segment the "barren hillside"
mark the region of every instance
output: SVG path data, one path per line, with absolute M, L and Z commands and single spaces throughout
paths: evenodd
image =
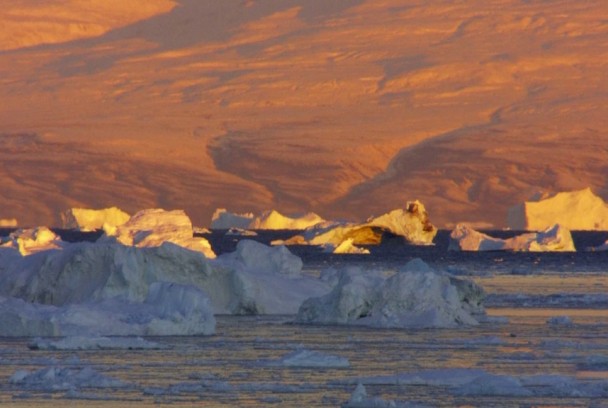
M 496 1 L 341 0 L 294 0 L 56 1 L 20 0 L 0 11 L 0 198 L 0 218 L 16 217 L 22 225 L 59 224 L 58 212 L 73 206 L 98 208 L 116 205 L 129 212 L 148 207 L 184 208 L 197 225 L 207 225 L 216 206 L 239 212 L 275 208 L 284 213 L 314 211 L 327 218 L 363 219 L 403 205 L 405 200 L 420 199 L 430 212 L 433 223 L 441 227 L 465 220 L 504 227 L 507 208 L 540 190 L 559 191 L 590 187 L 606 200 L 608 193 L 608 3 L 602 0 Z

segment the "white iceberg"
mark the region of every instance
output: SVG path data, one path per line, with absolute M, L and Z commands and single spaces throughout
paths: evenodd
M 6 248 L 12 248 L 18 251 L 23 256 L 27 256 L 35 253 L 52 249 L 61 249 L 64 243 L 56 234 L 47 227 L 43 226 L 29 229 L 20 229 L 11 233 L 7 238 L 0 238 L 0 246 Z
M 540 232 L 525 233 L 511 238 L 505 239 L 495 238 L 483 233 L 474 230 L 465 224 L 460 224 L 450 233 L 450 239 L 448 250 L 453 251 L 496 251 L 500 250 L 511 251 L 544 252 L 557 251 L 561 252 L 576 251 L 570 231 L 566 228 L 558 224 Z
M 134 215 L 125 223 L 114 228 L 105 229 L 105 236 L 100 238 L 100 242 L 109 241 L 115 241 L 127 246 L 148 247 L 156 247 L 166 242 L 170 242 L 183 247 L 203 253 L 208 258 L 215 258 L 215 254 L 212 249 L 210 244 L 205 238 L 193 236 L 193 227 L 190 218 L 181 210 L 166 211 L 162 209 L 149 209 L 140 211 Z
M 599 197 L 594 194 L 589 187 L 583 190 L 568 192 L 561 192 L 549 197 L 541 197 L 516 205 L 509 209 L 507 219 L 507 225 L 514 230 L 542 231 L 555 224 L 559 224 L 570 230 L 608 230 L 608 205 Z
M 329 284 L 318 279 L 301 275 L 302 260 L 283 247 L 271 247 L 252 241 L 240 241 L 236 252 L 222 255 L 218 260 L 209 260 L 201 253 L 167 242 L 158 247 L 145 248 L 129 247 L 114 243 L 78 243 L 66 245 L 62 251 L 46 251 L 27 257 L 1 257 L 8 262 L 0 265 L 0 295 L 20 298 L 29 302 L 61 306 L 74 303 L 96 302 L 116 298 L 135 303 L 145 302 L 153 282 L 169 282 L 198 288 L 206 292 L 215 314 L 295 314 L 303 301 L 309 297 L 322 295 L 330 290 Z
M 394 328 L 445 328 L 480 324 L 475 317 L 484 315 L 484 310 L 481 304 L 484 294 L 482 289 L 473 282 L 435 271 L 419 259 L 410 262 L 401 270 L 387 279 L 374 275 L 367 274 L 358 269 L 350 269 L 342 271 L 339 281 L 329 294 L 319 297 L 306 300 L 299 309 L 296 320 L 305 323 L 360 325 L 373 327 Z
M 295 236 L 285 241 L 277 241 L 272 244 L 303 245 L 326 245 L 330 244 L 336 247 L 349 239 L 353 245 L 375 245 L 381 242 L 383 233 L 387 232 L 402 237 L 409 243 L 419 245 L 428 245 L 432 243 L 438 229 L 431 224 L 427 212 L 422 203 L 417 201 L 408 202 L 405 209 L 397 209 L 378 217 L 369 219 L 367 222 L 359 224 L 351 223 L 321 223 L 306 230 L 303 234 Z
M 116 207 L 109 208 L 96 210 L 97 209 L 72 208 L 67 210 L 61 214 L 63 228 L 70 229 L 77 229 L 81 231 L 93 231 L 103 229 L 112 229 L 125 223 L 130 219 L 130 215 Z
M 218 208 L 214 213 L 212 217 L 211 225 L 211 229 L 228 229 L 232 228 L 247 229 L 251 223 L 254 217 L 254 213 L 247 213 L 243 214 L 231 213 L 223 208 Z
M 381 398 L 377 397 L 372 397 L 368 396 L 365 386 L 363 384 L 359 383 L 349 399 L 349 401 L 342 405 L 342 408 L 388 408 L 411 407 L 411 405 L 404 405 L 398 404 L 392 400 L 385 400 Z

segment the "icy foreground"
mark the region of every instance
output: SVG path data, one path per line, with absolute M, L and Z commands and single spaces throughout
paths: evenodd
M 434 238 L 437 233 L 437 228 L 431 224 L 428 214 L 423 204 L 417 200 L 407 203 L 405 209 L 397 209 L 378 217 L 372 218 L 363 224 L 339 223 L 327 223 L 319 224 L 306 230 L 302 235 L 295 236 L 284 242 L 285 244 L 312 245 L 331 245 L 338 247 L 347 241 L 355 245 L 377 244 L 381 242 L 383 233 L 387 232 L 402 237 L 411 244 L 424 245 L 432 244 Z
M 589 187 L 583 190 L 568 192 L 562 192 L 547 198 L 529 201 L 517 205 L 509 209 L 507 223 L 510 228 L 516 230 L 524 230 L 541 231 L 557 223 L 571 230 L 608 230 L 608 205 L 598 196 L 594 194 Z
M 495 238 L 483 233 L 477 231 L 464 224 L 459 224 L 450 235 L 450 239 L 448 250 L 453 251 L 496 251 L 500 250 L 511 251 L 544 252 L 571 252 L 576 251 L 570 231 L 566 228 L 558 224 L 538 233 L 526 233 L 512 238 L 504 239 Z
M 130 219 L 130 215 L 116 207 L 110 207 L 112 208 L 100 209 L 101 210 L 78 208 L 72 208 L 64 212 L 61 217 L 64 229 L 76 229 L 82 231 L 93 231 L 102 229 L 107 230 L 112 230 L 125 223 Z
M 409 262 L 401 271 L 388 278 L 369 274 L 354 268 L 341 271 L 338 282 L 332 291 L 325 296 L 308 299 L 298 311 L 297 322 L 308 323 L 354 325 L 389 328 L 447 328 L 480 324 L 477 319 L 485 313 L 481 304 L 484 294 L 482 288 L 470 281 L 457 278 L 444 273 L 436 272 L 421 260 L 417 259 Z

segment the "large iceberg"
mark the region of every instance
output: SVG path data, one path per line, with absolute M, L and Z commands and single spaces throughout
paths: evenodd
M 302 262 L 300 258 L 292 254 L 284 247 L 271 247 L 252 241 L 241 241 L 234 253 L 225 254 L 216 260 L 209 260 L 201 253 L 167 242 L 157 247 L 141 248 L 111 243 L 79 243 L 67 245 L 60 251 L 45 251 L 28 257 L 6 258 L 8 262 L 0 264 L 0 295 L 20 298 L 32 303 L 60 306 L 117 299 L 135 303 L 145 302 L 149 295 L 151 285 L 156 282 L 168 282 L 197 288 L 205 292 L 209 298 L 213 312 L 217 314 L 295 314 L 303 301 L 309 297 L 322 295 L 330 290 L 329 283 L 301 274 Z
M 103 229 L 112 229 L 125 223 L 130 219 L 130 215 L 116 207 L 97 210 L 93 209 L 75 208 L 68 209 L 61 215 L 63 228 L 70 229 L 77 229 L 81 231 L 93 231 Z
M 478 317 L 483 316 L 485 312 L 481 302 L 484 296 L 483 289 L 471 281 L 454 277 L 448 274 L 436 272 L 421 260 L 417 259 L 406 264 L 404 268 L 389 278 L 367 273 L 353 268 L 342 271 L 337 284 L 329 294 L 319 297 L 306 300 L 298 311 L 297 321 L 305 323 L 359 325 L 388 328 L 445 328 L 479 324 Z
M 450 233 L 450 239 L 448 250 L 453 251 L 496 251 L 500 250 L 511 251 L 542 252 L 548 252 L 552 251 L 561 252 L 570 252 L 576 250 L 570 231 L 566 228 L 558 224 L 540 232 L 526 233 L 507 239 L 499 239 L 477 231 L 464 224 L 460 224 Z
M 149 209 L 140 211 L 134 215 L 125 223 L 114 228 L 105 229 L 105 234 L 99 241 L 115 241 L 127 246 L 146 247 L 156 247 L 166 242 L 170 242 L 183 247 L 203 253 L 207 258 L 216 258 L 210 244 L 205 238 L 193 236 L 193 227 L 190 219 L 183 210 L 166 211 L 162 209 Z
M 417 201 L 408 202 L 405 209 L 397 209 L 375 218 L 370 218 L 367 222 L 359 224 L 353 223 L 322 223 L 307 229 L 303 234 L 295 236 L 283 242 L 276 242 L 291 245 L 323 245 L 330 244 L 336 247 L 349 239 L 353 245 L 372 245 L 380 243 L 384 232 L 404 237 L 406 241 L 413 244 L 424 245 L 432 244 L 434 238 L 437 233 L 437 228 L 431 224 L 428 214 L 422 203 Z
M 231 229 L 229 228 L 247 229 L 251 223 L 254 217 L 254 213 L 248 213 L 242 214 L 232 213 L 228 212 L 225 208 L 217 208 L 212 217 L 211 226 L 212 229 Z
M 520 230 L 541 231 L 557 223 L 571 230 L 608 230 L 608 206 L 601 198 L 594 194 L 590 188 L 577 191 L 558 193 L 551 197 L 537 199 L 519 204 L 509 209 L 507 219 L 508 226 L 514 230 Z
M 63 240 L 47 227 L 41 226 L 36 228 L 24 229 L 19 229 L 13 232 L 7 238 L 0 238 L 0 247 L 14 249 L 24 256 L 30 255 L 35 253 L 52 249 L 60 249 L 64 245 Z

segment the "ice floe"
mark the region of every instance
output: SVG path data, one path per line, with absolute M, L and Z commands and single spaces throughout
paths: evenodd
M 67 210 L 61 215 L 63 228 L 68 229 L 76 229 L 82 231 L 93 231 L 102 229 L 107 230 L 111 230 L 125 223 L 130 219 L 130 215 L 116 207 L 100 209 L 71 208 Z
M 100 238 L 100 242 L 117 242 L 127 246 L 148 247 L 156 247 L 166 242 L 170 242 L 183 247 L 203 253 L 208 258 L 216 258 L 209 242 L 205 238 L 193 236 L 193 227 L 190 218 L 181 210 L 166 211 L 162 209 L 149 209 L 140 211 L 134 215 L 124 224 L 106 230 L 104 236 Z
M 550 197 L 540 197 L 519 204 L 508 210 L 507 225 L 514 230 L 522 230 L 541 231 L 557 223 L 571 230 L 608 230 L 608 205 L 598 196 L 594 194 L 590 188 L 582 190 L 558 193 Z
M 85 389 L 126 388 L 131 386 L 128 383 L 102 374 L 89 367 L 80 368 L 51 366 L 36 371 L 20 370 L 16 371 L 8 380 L 9 384 L 16 385 L 22 389 L 31 390 L 52 392 L 79 389 Z
M 28 343 L 28 348 L 32 350 L 153 350 L 166 349 L 167 346 L 147 340 L 141 337 L 115 337 L 75 335 L 58 339 L 56 338 L 35 338 Z
M 473 282 L 435 271 L 422 261 L 418 259 L 410 262 L 397 273 L 386 279 L 376 275 L 371 275 L 354 268 L 342 270 L 336 286 L 326 295 L 306 300 L 298 310 L 297 321 L 305 323 L 359 325 L 375 327 L 400 328 L 456 327 L 466 325 L 475 325 L 479 323 L 475 316 L 485 314 L 481 304 L 484 294 L 482 289 Z
M 350 367 L 350 361 L 346 358 L 342 357 L 305 349 L 297 349 L 282 357 L 277 364 L 278 365 L 286 367 L 299 368 L 346 368 Z
M 418 406 L 413 404 L 397 402 L 393 400 L 385 400 L 379 397 L 372 397 L 368 396 L 366 388 L 363 384 L 359 383 L 353 392 L 348 402 L 342 404 L 342 408 L 412 408 Z
M 486 234 L 474 230 L 465 224 L 460 224 L 450 233 L 450 239 L 448 250 L 453 251 L 499 251 L 497 250 L 512 251 L 547 252 L 551 251 L 570 252 L 576 250 L 570 231 L 566 228 L 558 224 L 556 224 L 541 232 L 529 233 L 525 233 L 511 238 L 505 239 L 494 238 Z

